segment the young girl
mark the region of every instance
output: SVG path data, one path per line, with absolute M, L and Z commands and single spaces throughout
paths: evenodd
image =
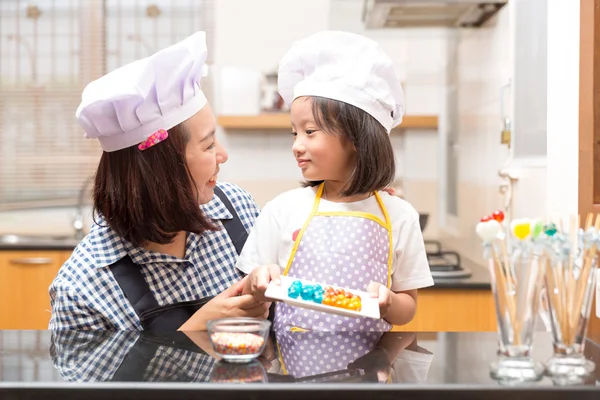
M 378 298 L 382 320 L 352 318 L 302 309 L 278 302 L 275 312 L 275 329 L 300 331 L 365 331 L 382 332 L 390 330 L 392 325 L 402 325 L 411 321 L 416 311 L 417 289 L 432 285 L 433 281 L 427 260 L 417 212 L 408 202 L 381 191 L 392 183 L 395 176 L 394 154 L 389 137 L 390 130 L 401 123 L 403 112 L 403 93 L 392 63 L 376 42 L 358 35 L 344 32 L 325 31 L 296 42 L 279 63 L 279 93 L 290 106 L 293 142 L 292 151 L 305 180 L 303 187 L 281 194 L 266 205 L 257 220 L 237 263 L 239 269 L 250 276 L 243 291 L 261 297 L 271 279 L 276 280 L 280 273 L 325 284 L 367 291 Z

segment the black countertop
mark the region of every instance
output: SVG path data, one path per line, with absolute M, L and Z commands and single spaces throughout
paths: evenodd
M 446 395 L 453 399 L 512 399 L 531 398 L 556 399 L 577 396 L 577 400 L 600 399 L 600 372 L 568 386 L 562 386 L 545 376 L 537 382 L 511 386 L 489 378 L 489 364 L 496 358 L 497 338 L 496 333 L 386 333 L 384 337 L 363 349 L 365 355 L 356 358 L 357 348 L 343 345 L 348 339 L 365 337 L 365 344 L 372 333 L 293 333 L 294 340 L 310 339 L 296 359 L 313 359 L 305 369 L 292 364 L 293 356 L 287 363 L 278 356 L 281 338 L 273 334 L 268 348 L 258 360 L 246 365 L 225 364 L 213 358 L 206 332 L 199 332 L 159 335 L 147 333 L 98 331 L 94 332 L 0 331 L 0 399 L 71 398 L 149 399 L 168 398 L 184 399 L 208 396 L 212 398 L 292 399 L 320 399 L 337 397 L 344 399 L 441 398 Z M 552 347 L 550 334 L 535 333 L 533 357 L 543 362 L 551 355 Z M 600 365 L 600 347 L 589 341 L 586 346 L 586 357 Z M 333 343 L 329 358 L 323 357 L 319 349 L 324 342 Z M 243 378 L 258 379 L 256 383 L 233 383 Z
M 0 235 L 0 251 L 71 251 L 79 244 L 79 240 L 72 237 L 57 237 L 31 236 L 9 235 Z

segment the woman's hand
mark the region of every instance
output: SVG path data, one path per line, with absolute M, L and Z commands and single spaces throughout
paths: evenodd
M 272 264 L 255 268 L 246 278 L 246 282 L 242 291 L 242 295 L 250 294 L 258 301 L 266 301 L 264 294 L 270 282 L 272 281 L 277 284 L 280 283 L 279 279 L 281 271 L 280 266 Z
M 382 191 L 387 192 L 389 195 L 394 196 L 396 191 L 395 190 L 395 189 L 391 187 L 387 187 L 383 189 L 382 190 Z
M 233 285 L 212 299 L 203 306 L 187 321 L 178 329 L 181 331 L 205 330 L 207 322 L 210 320 L 232 317 L 244 317 L 267 318 L 269 311 L 270 303 L 258 301 L 251 295 L 247 294 L 241 294 L 248 277 L 246 277 Z
M 392 187 L 389 187 L 382 189 L 382 191 L 386 192 L 391 196 L 396 196 L 402 198 L 403 198 L 402 194 L 401 193 L 397 193 L 396 189 L 395 189 Z

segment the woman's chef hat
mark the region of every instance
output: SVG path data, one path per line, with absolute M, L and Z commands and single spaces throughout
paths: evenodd
M 98 138 L 104 151 L 111 152 L 139 144 L 157 132 L 169 129 L 188 119 L 204 107 L 207 101 L 199 83 L 203 75 L 207 53 L 205 32 L 197 32 L 182 41 L 157 52 L 151 56 L 131 63 L 117 69 L 88 84 L 82 94 L 82 101 L 76 112 L 76 116 L 84 129 L 86 138 Z
M 303 96 L 316 96 L 336 100 L 353 105 L 365 111 L 381 123 L 389 133 L 393 128 L 401 123 L 404 111 L 403 92 L 392 61 L 376 42 L 363 36 L 351 33 L 338 31 L 322 31 L 296 42 L 280 61 L 278 75 L 278 90 L 284 101 L 289 105 L 297 98 Z

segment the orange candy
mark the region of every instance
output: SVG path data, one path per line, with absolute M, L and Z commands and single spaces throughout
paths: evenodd
M 323 297 L 322 304 L 356 311 L 360 311 L 362 307 L 361 302 L 361 298 L 353 293 L 347 292 L 342 289 L 335 289 L 330 286 L 324 287 L 324 293 Z

